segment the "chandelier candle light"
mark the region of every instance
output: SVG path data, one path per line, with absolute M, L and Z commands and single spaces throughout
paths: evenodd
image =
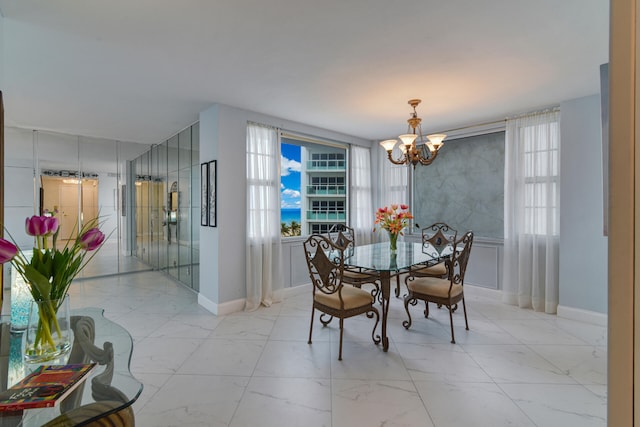
M 421 99 L 412 99 L 407 102 L 414 108 L 408 121 L 408 133 L 399 136 L 401 143 L 400 148 L 404 154 L 398 159 L 393 159 L 392 152 L 398 141 L 395 139 L 385 140 L 379 143 L 387 151 L 389 160 L 394 164 L 400 165 L 404 164 L 416 166 L 417 164 L 428 165 L 434 161 L 440 149 L 444 144 L 443 141 L 447 135 L 443 134 L 435 134 L 427 135 L 428 141 L 425 142 L 422 132 L 421 123 L 422 119 L 417 116 L 416 108 L 420 103 Z
M 68 240 L 62 249 L 56 249 L 56 243 L 59 230 L 59 220 L 52 216 L 33 216 L 26 219 L 25 226 L 26 233 L 35 238 L 35 245 L 30 259 L 11 241 L 0 238 L 0 264 L 10 262 L 26 283 L 33 299 L 32 312 L 38 307 L 36 325 L 32 332 L 30 325 L 27 331 L 27 347 L 25 351 L 25 360 L 32 362 L 39 362 L 54 359 L 70 350 L 70 338 L 68 332 L 69 324 L 61 325 L 58 316 L 58 311 L 63 304 L 68 304 L 67 292 L 72 281 L 95 255 L 105 240 L 105 236 L 99 229 L 99 223 L 97 218 L 87 222 L 79 231 L 76 238 Z M 90 257 L 86 258 L 87 253 L 93 251 Z M 53 242 L 49 248 L 49 239 Z M 33 334 L 33 340 L 28 339 Z
M 397 251 L 397 240 L 399 235 L 403 235 L 403 229 L 409 225 L 409 220 L 414 218 L 409 210 L 409 206 L 404 204 L 398 205 L 394 204 L 389 207 L 378 208 L 376 212 L 376 218 L 374 224 L 379 224 L 380 229 L 384 229 L 388 231 L 390 242 L 390 250 L 393 252 Z M 376 230 L 374 227 L 374 233 Z

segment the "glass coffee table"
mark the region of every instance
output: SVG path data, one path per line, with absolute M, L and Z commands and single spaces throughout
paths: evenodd
M 15 412 L 0 412 L 0 426 L 72 426 L 85 425 L 100 419 L 110 417 L 118 419 L 121 425 L 133 425 L 133 411 L 131 407 L 141 393 L 143 386 L 131 373 L 129 369 L 133 345 L 132 338 L 126 329 L 104 317 L 104 310 L 99 308 L 84 308 L 71 311 L 71 326 L 74 333 L 74 339 L 70 353 L 58 359 L 43 363 L 50 365 L 59 364 L 96 362 L 100 365 L 94 370 L 83 384 L 55 407 L 34 409 Z M 3 316 L 0 325 L 0 389 L 4 390 L 17 382 L 41 365 L 24 363 L 24 334 L 11 332 L 9 318 Z

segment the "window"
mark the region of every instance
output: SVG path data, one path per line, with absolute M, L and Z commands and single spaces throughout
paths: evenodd
M 323 212 L 330 213 L 345 212 L 344 201 L 320 201 L 312 200 L 312 212 Z
M 559 235 L 558 191 L 559 181 L 559 140 L 558 122 L 554 122 L 547 125 L 539 125 L 527 126 L 520 129 L 523 146 L 524 214 L 524 227 L 527 234 L 544 234 Z M 548 131 L 541 126 L 548 127 Z
M 311 184 L 307 190 L 308 194 L 346 194 L 345 177 L 325 177 L 313 176 L 311 179 Z
M 311 232 L 312 234 L 316 233 L 323 234 L 328 234 L 333 224 L 312 224 L 311 228 Z
M 281 139 L 281 236 L 286 237 L 328 232 L 332 225 L 336 223 L 346 224 L 347 214 L 347 157 L 346 145 L 307 139 L 307 138 L 282 134 Z
M 345 169 L 346 164 L 345 155 L 344 153 L 311 153 L 311 164 L 313 168 L 322 169 Z

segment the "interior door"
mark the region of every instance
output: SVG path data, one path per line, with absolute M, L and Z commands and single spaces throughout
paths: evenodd
M 66 183 L 62 180 L 58 182 L 58 189 L 57 187 L 59 203 L 57 216 L 59 217 L 60 223 L 60 228 L 59 239 L 62 243 L 65 240 L 75 238 L 77 234 L 79 205 L 79 188 L 78 184 L 72 183 Z M 47 194 L 47 190 L 45 188 L 45 195 Z
M 60 229 L 58 241 L 63 244 L 69 239 L 74 239 L 77 235 L 79 226 L 93 219 L 98 217 L 98 181 L 94 179 L 83 179 L 80 186 L 78 179 L 47 176 L 42 176 L 42 185 L 44 196 L 42 202 L 42 207 L 43 211 L 53 212 L 59 219 L 60 223 Z

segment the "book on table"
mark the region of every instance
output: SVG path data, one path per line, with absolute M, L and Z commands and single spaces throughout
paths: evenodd
M 97 363 L 87 364 L 49 365 L 43 365 L 7 390 L 0 393 L 0 412 L 7 411 L 16 411 L 36 408 L 51 407 L 63 400 L 87 378 L 89 373 L 96 367 Z

